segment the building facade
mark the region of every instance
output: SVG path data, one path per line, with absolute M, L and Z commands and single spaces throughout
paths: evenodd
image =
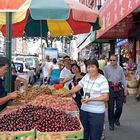
M 106 0 L 79 0 L 79 2 L 87 6 L 92 9 L 98 8 L 98 6 L 102 6 Z

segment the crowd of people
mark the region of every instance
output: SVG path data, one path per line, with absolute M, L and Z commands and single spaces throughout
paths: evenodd
M 123 68 L 117 64 L 117 56 L 114 54 L 110 56 L 110 61 L 108 65 L 103 55 L 97 60 L 94 58 L 84 61 L 85 67 L 86 68 L 83 73 L 80 66 L 77 62 L 71 60 L 69 56 L 65 56 L 61 61 L 57 62 L 57 59 L 53 58 L 52 63 L 47 55 L 42 65 L 42 70 L 43 76 L 40 85 L 47 84 L 51 85 L 61 83 L 65 88 L 70 89 L 65 93 L 63 93 L 59 96 L 64 96 L 71 95 L 75 101 L 79 109 L 80 119 L 84 129 L 84 140 L 101 140 L 102 135 L 104 126 L 105 114 L 105 105 L 107 102 L 108 114 L 109 128 L 112 132 L 114 130 L 114 126 L 120 126 L 120 119 L 122 112 L 123 108 L 124 98 L 128 95 L 127 86 L 124 73 Z M 0 111 L 4 108 L 9 100 L 14 99 L 19 96 L 19 92 L 13 90 L 14 92 L 7 94 L 4 88 L 3 83 L 3 79 L 8 69 L 9 64 L 10 66 L 9 60 L 5 57 L 0 57 Z M 14 81 L 20 81 L 27 86 L 27 82 L 23 79 L 18 77 L 13 68 L 12 72 L 14 76 Z

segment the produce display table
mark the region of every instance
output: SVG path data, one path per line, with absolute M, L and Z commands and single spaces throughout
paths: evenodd
M 0 124 L 1 122 L 0 131 L 0 140 L 50 140 L 54 140 L 58 139 L 62 140 L 71 139 L 82 139 L 83 137 L 83 128 L 79 119 L 78 118 L 78 109 L 75 103 L 72 99 L 73 98 L 63 98 L 55 96 L 56 94 L 51 95 L 49 89 L 49 95 L 47 95 L 47 92 L 43 93 L 44 89 L 44 86 L 42 90 L 41 88 L 41 97 L 39 93 L 36 93 L 36 97 L 35 95 L 28 95 L 29 93 L 33 94 L 33 91 L 28 89 L 28 93 L 27 90 L 21 99 L 23 100 L 17 99 L 18 103 L 21 101 L 23 103 L 20 105 L 15 105 L 9 106 L 4 110 L 0 113 Z M 53 124 L 54 128 L 52 127 L 50 128 L 46 126 L 52 126 L 47 123 L 49 122 Z M 39 92 L 39 89 L 35 88 L 33 88 L 34 90 Z M 29 101 L 29 97 L 34 97 L 32 98 Z M 63 129 L 63 131 L 59 131 L 59 129 Z M 57 120 L 59 121 L 61 122 L 57 122 Z M 56 116 L 52 116 L 55 115 L 56 113 Z M 55 125 L 56 123 L 57 127 Z M 48 121 L 46 120 L 49 119 Z M 25 120 L 25 125 L 24 123 Z M 28 125 L 29 122 L 29 127 Z M 60 126 L 57 125 L 59 124 Z M 17 129 L 16 127 L 17 124 Z M 25 127 L 23 126 L 26 125 Z M 27 128 L 28 130 L 25 129 Z

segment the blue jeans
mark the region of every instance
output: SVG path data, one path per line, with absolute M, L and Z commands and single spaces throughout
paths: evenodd
M 105 113 L 92 113 L 81 110 L 80 111 L 80 119 L 84 129 L 84 140 L 101 140 L 102 133 L 103 131 L 104 121 Z

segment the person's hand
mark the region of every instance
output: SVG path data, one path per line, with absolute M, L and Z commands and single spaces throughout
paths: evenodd
M 10 98 L 11 99 L 15 99 L 20 96 L 20 95 L 19 91 L 15 91 L 13 92 L 8 95 Z
M 82 101 L 80 102 L 85 103 L 87 103 L 92 100 L 89 98 L 84 98 L 80 100 Z
M 68 91 L 64 91 L 66 92 L 62 92 L 58 95 L 61 97 L 66 97 L 70 95 L 70 92 Z
M 128 90 L 127 92 L 126 90 L 124 93 L 124 96 L 128 96 L 129 94 Z
M 66 80 L 67 82 L 73 79 L 69 76 L 69 77 L 66 78 Z

